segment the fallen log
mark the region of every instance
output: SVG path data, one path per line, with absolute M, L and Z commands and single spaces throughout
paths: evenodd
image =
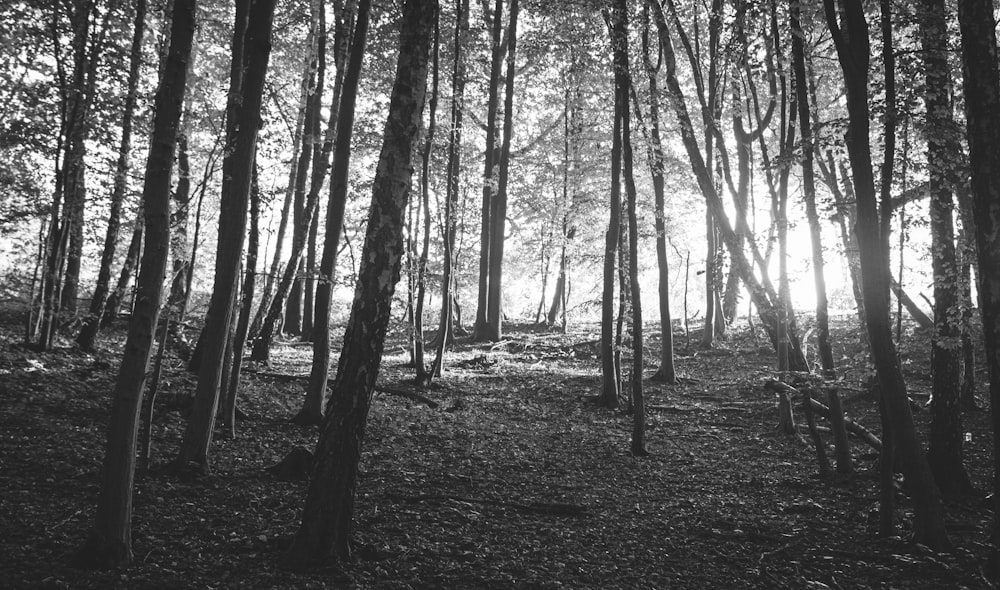
M 844 419 L 844 425 L 847 431 L 853 434 L 876 450 L 881 451 L 882 444 L 880 439 L 870 431 L 855 422 L 851 419 L 845 416 Z M 780 396 L 801 395 L 797 389 L 777 380 L 771 380 L 765 383 L 764 388 L 774 392 Z M 810 405 L 811 409 L 821 416 L 829 420 L 831 416 L 830 408 L 814 399 L 810 399 Z M 792 428 L 796 428 L 793 423 Z

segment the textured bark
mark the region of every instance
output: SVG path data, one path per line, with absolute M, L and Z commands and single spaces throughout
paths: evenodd
M 336 138 L 329 198 L 325 223 L 325 238 L 320 267 L 320 282 L 317 289 L 313 354 L 309 384 L 303 406 L 294 421 L 301 424 L 318 424 L 322 421 L 323 407 L 329 372 L 330 340 L 330 315 L 338 249 L 347 199 L 351 149 L 356 101 L 368 31 L 370 0 L 361 0 L 357 7 L 357 19 L 350 47 L 349 62 L 344 73 L 336 115 Z M 338 18 L 338 70 L 343 69 L 347 33 L 345 19 Z
M 503 55 L 502 34 L 502 18 L 503 0 L 497 0 L 492 15 L 492 49 L 487 110 L 487 120 L 483 183 L 483 194 L 481 216 L 479 275 L 476 318 L 473 330 L 473 339 L 478 340 L 486 340 L 489 305 L 489 284 L 491 216 L 499 182 L 499 150 L 497 134 L 498 128 L 499 95 Z
M 94 524 L 86 541 L 76 557 L 80 565 L 104 568 L 128 567 L 132 558 L 131 513 L 139 414 L 157 319 L 168 255 L 169 233 L 169 191 L 176 137 L 186 83 L 187 68 L 195 27 L 195 0 L 174 0 L 170 48 L 154 103 L 153 131 L 143 187 L 143 197 L 147 242 L 137 283 L 139 291 L 135 311 L 130 322 L 122 359 L 114 391 L 101 488 Z
M 993 4 L 990 0 L 965 0 L 959 3 L 958 14 L 961 33 L 965 106 L 972 175 L 971 185 L 974 203 L 979 270 L 977 274 L 986 352 L 986 362 L 990 378 L 989 395 L 994 435 L 993 542 L 1000 538 L 1000 471 L 1000 419 L 1000 179 L 995 174 L 1000 168 L 1000 118 L 1000 84 Z
M 404 248 L 402 230 L 412 177 L 412 153 L 421 123 L 428 65 L 430 40 L 438 6 L 436 0 L 409 0 L 404 4 L 398 61 L 381 152 L 374 182 L 371 208 L 354 300 L 330 402 L 326 412 L 315 454 L 315 464 L 300 527 L 284 560 L 285 567 L 301 568 L 350 559 L 352 524 L 359 463 L 366 422 L 384 348 L 384 340 L 390 318 L 392 298 L 399 276 Z
M 187 423 L 176 461 L 176 466 L 183 469 L 193 466 L 206 474 L 210 469 L 208 453 L 213 434 L 225 353 L 229 337 L 246 228 L 248 206 L 263 90 L 271 48 L 271 27 L 276 0 L 260 0 L 250 6 L 248 13 L 237 11 L 237 24 L 244 13 L 246 24 L 245 46 L 237 48 L 244 43 L 239 24 L 233 37 L 233 74 L 239 69 L 246 71 L 242 82 L 232 81 L 230 90 L 237 94 L 231 95 L 230 118 L 237 128 L 233 149 L 227 156 L 231 176 L 228 183 L 224 179 L 220 209 L 219 235 L 215 269 L 215 282 L 204 329 L 204 345 L 192 412 Z
M 121 138 L 116 165 L 112 191 L 108 223 L 96 285 L 92 296 L 88 315 L 77 338 L 77 343 L 83 351 L 93 350 L 100 327 L 100 321 L 106 307 L 110 285 L 112 268 L 119 239 L 121 220 L 121 211 L 125 195 L 130 167 L 130 157 L 133 119 L 135 114 L 137 99 L 137 90 L 140 70 L 142 63 L 142 42 L 145 26 L 146 0 L 137 0 L 135 4 L 134 22 L 127 83 L 122 118 Z
M 889 265 L 886 239 L 883 231 L 884 219 L 880 222 L 869 136 L 868 73 L 870 60 L 867 22 L 860 0 L 845 0 L 842 16 L 839 20 L 834 0 L 824 0 L 827 22 L 832 33 L 843 72 L 847 94 L 849 120 L 846 142 L 854 176 L 853 182 L 857 203 L 857 222 L 855 228 L 861 255 L 861 269 L 867 328 L 882 401 L 900 466 L 909 484 L 915 505 L 914 540 L 937 550 L 947 549 L 950 545 L 944 525 L 943 509 L 939 493 L 917 438 L 905 385 L 892 339 L 889 309 Z
M 954 202 L 951 190 L 952 160 L 958 154 L 951 154 L 946 130 L 952 125 L 951 76 L 947 54 L 947 26 L 944 0 L 924 0 L 920 19 L 924 65 L 926 73 L 925 100 L 927 119 L 927 159 L 929 178 L 932 270 L 934 278 L 934 334 L 931 353 L 932 390 L 931 407 L 931 425 L 927 458 L 937 484 L 944 494 L 968 493 L 972 491 L 972 486 L 964 467 L 963 434 L 960 400 L 961 344 L 960 278 L 953 223 Z

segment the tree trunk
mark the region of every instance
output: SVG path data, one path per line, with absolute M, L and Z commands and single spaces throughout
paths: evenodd
M 976 239 L 979 263 L 978 286 L 986 353 L 986 362 L 990 377 L 990 403 L 994 435 L 993 543 L 1000 537 L 1000 437 L 996 433 L 1000 432 L 1000 179 L 995 174 L 1000 168 L 1000 118 L 1000 85 L 993 5 L 990 0 L 966 0 L 959 3 L 958 14 L 961 30 L 962 54 L 965 104 L 976 228 Z
M 114 394 L 108 434 L 102 484 L 94 525 L 75 560 L 81 565 L 103 568 L 126 568 L 132 560 L 131 527 L 132 499 L 139 414 L 157 320 L 168 254 L 169 232 L 169 192 L 177 129 L 185 91 L 187 68 L 195 26 L 195 0 L 174 0 L 170 48 L 154 104 L 153 130 L 143 189 L 143 197 L 147 242 L 137 283 L 140 294 L 130 323 Z
M 951 74 L 947 59 L 947 26 L 944 0 L 924 0 L 921 20 L 922 44 L 926 75 L 925 98 L 927 117 L 927 158 L 929 177 L 932 266 L 934 278 L 934 335 L 931 353 L 932 392 L 931 405 L 931 425 L 927 458 L 936 483 L 944 495 L 972 492 L 972 486 L 964 467 L 963 436 L 960 401 L 961 343 L 960 274 L 952 219 L 954 203 L 950 188 L 954 154 L 950 154 L 947 134 L 952 123 Z
M 229 182 L 224 182 L 220 210 L 219 235 L 215 269 L 215 282 L 204 329 L 205 340 L 194 404 L 177 457 L 176 466 L 181 469 L 192 467 L 207 474 L 210 470 L 208 454 L 214 429 L 223 361 L 228 340 L 246 228 L 248 203 L 260 116 L 261 100 L 271 47 L 271 31 L 275 0 L 259 0 L 246 10 L 246 4 L 240 5 L 233 40 L 233 62 L 228 127 L 231 123 L 236 129 L 232 151 L 227 153 Z M 245 41 L 243 36 L 241 22 L 245 22 Z M 241 81 L 238 70 L 245 70 Z
M 846 85 L 849 118 L 846 142 L 854 176 L 854 190 L 857 197 L 857 223 L 855 229 L 861 255 L 861 269 L 867 328 L 880 391 L 901 467 L 912 491 L 915 507 L 914 540 L 936 550 L 947 549 L 950 545 L 945 528 L 940 494 L 918 442 L 904 382 L 892 338 L 888 301 L 889 267 L 884 218 L 880 223 L 869 139 L 868 74 L 870 60 L 867 22 L 861 0 L 846 0 L 843 6 L 843 18 L 839 23 L 834 0 L 824 0 L 827 21 L 835 42 Z M 882 215 L 892 212 L 883 208 Z
M 360 0 L 357 9 L 357 19 L 350 45 L 349 61 L 344 72 L 340 97 L 337 106 L 336 140 L 327 213 L 325 224 L 325 240 L 320 266 L 321 281 L 318 285 L 316 297 L 316 312 L 312 362 L 309 384 L 303 406 L 295 418 L 296 424 L 318 424 L 322 421 L 324 400 L 328 381 L 330 349 L 330 316 L 332 304 L 332 289 L 335 277 L 338 248 L 347 200 L 352 137 L 358 88 L 362 69 L 369 22 L 370 0 Z M 344 57 L 347 51 L 346 40 L 348 33 L 346 28 L 350 18 L 340 14 L 338 20 L 337 47 L 339 70 L 343 69 Z
M 454 58 L 452 82 L 453 94 L 451 112 L 451 125 L 449 134 L 446 196 L 442 235 L 444 245 L 442 285 L 442 298 L 436 355 L 431 370 L 432 377 L 440 377 L 446 348 L 452 331 L 453 295 L 457 221 L 455 217 L 458 209 L 461 174 L 461 145 L 463 132 L 464 98 L 466 79 L 465 47 L 469 29 L 469 0 L 455 0 L 456 24 L 454 39 Z
M 644 24 L 642 35 L 642 52 L 645 68 L 648 78 L 649 98 L 650 146 L 648 157 L 654 195 L 656 243 L 658 278 L 658 299 L 660 319 L 659 329 L 661 338 L 660 366 L 654 377 L 657 380 L 669 384 L 676 383 L 674 360 L 672 322 L 670 308 L 669 269 L 667 254 L 665 215 L 664 160 L 660 128 L 658 72 L 660 66 L 652 60 L 649 44 L 649 9 L 648 0 L 643 8 Z
M 97 281 L 92 297 L 88 315 L 77 338 L 77 343 L 83 351 L 93 351 L 100 326 L 100 321 L 106 307 L 111 278 L 111 268 L 114 260 L 120 232 L 122 204 L 124 200 L 130 166 L 130 158 L 132 127 L 136 107 L 138 82 L 142 59 L 142 42 L 144 34 L 146 9 L 146 0 L 137 0 L 134 7 L 133 32 L 130 54 L 129 70 L 122 119 L 121 138 L 115 172 L 108 223 Z
M 384 340 L 390 318 L 393 293 L 399 278 L 403 249 L 402 227 L 412 178 L 412 154 L 421 124 L 433 24 L 437 11 L 437 0 L 408 0 L 403 7 L 399 54 L 382 148 L 374 182 L 371 208 L 354 300 L 328 412 L 325 416 L 315 456 L 315 464 L 300 527 L 284 560 L 285 567 L 302 568 L 350 559 L 352 524 L 359 463 L 366 421 L 384 347 Z
M 483 183 L 483 199 L 481 213 L 479 276 L 476 320 L 473 330 L 473 339 L 479 341 L 488 339 L 489 288 L 491 233 L 492 223 L 491 218 L 499 185 L 499 150 L 497 134 L 498 128 L 499 92 L 502 81 L 501 74 L 503 56 L 502 33 L 502 18 L 503 0 L 496 0 L 495 6 L 492 16 L 492 51 L 489 84 L 485 156 Z
M 502 141 L 499 158 L 495 165 L 498 169 L 496 190 L 491 201 L 490 222 L 489 271 L 487 298 L 487 322 L 484 334 L 486 340 L 495 342 L 502 339 L 503 308 L 502 293 L 502 277 L 508 194 L 508 185 L 510 162 L 510 149 L 513 121 L 513 101 L 515 73 L 517 26 L 519 7 L 518 0 L 510 0 L 509 11 L 509 22 L 507 34 L 507 66 L 505 80 L 504 115 Z
M 816 191 L 813 162 L 814 158 L 814 149 L 805 63 L 804 34 L 800 20 L 800 3 L 792 2 L 790 9 L 792 40 L 793 65 L 795 76 L 795 89 L 800 131 L 802 138 L 802 189 L 811 241 L 813 274 L 816 297 L 816 331 L 818 355 L 823 372 L 828 377 L 834 377 L 835 369 L 832 348 L 830 340 L 829 315 L 820 220 L 816 204 Z

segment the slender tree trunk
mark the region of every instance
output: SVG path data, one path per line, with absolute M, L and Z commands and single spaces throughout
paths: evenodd
M 499 95 L 503 57 L 502 34 L 502 18 L 503 0 L 496 0 L 492 16 L 492 52 L 489 85 L 485 156 L 483 183 L 483 197 L 481 218 L 479 276 L 476 320 L 473 330 L 473 340 L 488 340 L 489 287 L 491 234 L 492 223 L 491 218 L 499 185 L 499 154 L 500 148 L 497 136 L 498 127 Z
M 250 6 L 248 12 L 238 11 L 233 43 L 233 79 L 231 83 L 230 116 L 237 129 L 232 152 L 226 155 L 231 165 L 223 167 L 231 174 L 229 183 L 224 183 L 219 228 L 219 247 L 216 258 L 215 283 L 204 330 L 205 341 L 194 404 L 175 463 L 179 469 L 193 468 L 206 473 L 210 471 L 208 452 L 213 434 L 224 355 L 229 337 L 234 297 L 239 277 L 238 273 L 246 229 L 248 203 L 260 116 L 262 93 L 270 55 L 272 19 L 276 0 L 259 0 Z M 245 45 L 241 29 L 241 16 L 246 22 Z M 246 69 L 242 80 L 238 79 L 237 71 Z
M 369 23 L 370 0 L 360 0 L 357 9 L 357 20 L 350 46 L 349 61 L 343 76 L 343 85 L 337 111 L 336 138 L 328 208 L 325 223 L 325 239 L 320 268 L 321 281 L 317 290 L 316 324 L 311 371 L 307 394 L 302 408 L 295 418 L 298 424 L 318 424 L 322 421 L 323 407 L 329 372 L 330 340 L 330 316 L 332 304 L 332 289 L 334 282 L 339 242 L 347 199 L 352 137 L 358 88 L 362 70 Z M 340 36 L 346 36 L 346 31 L 341 31 Z M 338 48 L 344 47 L 338 41 Z
M 423 331 L 423 319 L 426 295 L 426 271 L 429 253 L 431 226 L 429 188 L 430 162 L 433 150 L 433 142 L 436 129 L 436 115 L 438 99 L 439 73 L 440 21 L 435 21 L 432 57 L 432 86 L 429 102 L 429 122 L 421 155 L 421 168 L 420 185 L 422 206 L 417 209 L 423 211 L 422 238 L 421 254 L 416 267 L 416 300 L 413 312 L 413 358 L 415 369 L 415 382 L 420 386 L 429 385 L 432 373 L 428 371 L 425 362 L 425 351 Z
M 854 175 L 854 188 L 857 199 L 857 223 L 855 229 L 861 253 L 861 268 L 867 327 L 881 395 L 892 432 L 901 468 L 908 481 L 915 505 L 914 540 L 936 550 L 947 549 L 950 545 L 945 528 L 940 494 L 918 442 L 903 378 L 892 339 L 888 292 L 889 261 L 886 252 L 885 219 L 879 219 L 869 136 L 868 75 L 870 59 L 867 22 L 860 0 L 844 1 L 842 18 L 838 19 L 834 0 L 824 0 L 827 21 L 833 36 L 843 71 L 847 93 L 849 119 L 846 141 Z M 890 214 L 883 203 L 882 215 Z M 891 45 L 891 38 L 884 41 Z
M 145 230 L 143 205 L 140 205 L 124 261 L 115 287 L 109 294 L 101 322 L 102 328 L 118 317 L 123 299 L 137 267 L 143 248 Z
M 237 401 L 244 353 L 256 285 L 260 230 L 259 223 L 261 202 L 258 181 L 258 170 L 256 160 L 253 167 L 250 195 L 250 223 L 243 284 L 241 288 L 241 301 L 238 307 L 238 318 L 236 322 L 232 343 L 231 366 L 226 388 L 221 391 L 225 394 L 223 406 L 223 420 L 226 430 L 231 438 L 236 438 Z
M 137 283 L 140 293 L 129 327 L 113 398 L 101 488 L 94 524 L 75 560 L 81 565 L 103 568 L 122 568 L 130 565 L 132 554 L 131 516 L 139 414 L 156 325 L 168 256 L 169 232 L 169 191 L 177 129 L 181 114 L 186 82 L 187 60 L 190 55 L 195 26 L 195 0 L 174 0 L 170 48 L 154 104 L 153 132 L 143 188 L 143 197 L 147 242 Z
M 442 298 L 436 355 L 431 370 L 432 377 L 440 377 L 443 364 L 445 351 L 452 333 L 454 269 L 456 261 L 455 252 L 456 246 L 457 216 L 461 176 L 461 148 L 463 132 L 464 98 L 466 79 L 466 68 L 464 48 L 469 30 L 469 0 L 456 0 L 455 6 L 456 18 L 456 25 L 454 37 L 454 58 L 452 82 L 453 92 L 448 150 L 446 201 L 443 228 L 444 257 L 442 280 Z
M 805 62 L 804 35 L 800 20 L 800 3 L 793 2 L 790 9 L 792 40 L 793 67 L 795 76 L 795 89 L 800 131 L 802 138 L 802 189 L 811 241 L 813 274 L 816 297 L 816 326 L 817 346 L 820 364 L 825 375 L 833 377 L 835 371 L 834 361 L 830 337 L 828 301 L 826 289 L 825 268 L 821 231 L 821 226 L 816 204 L 816 192 L 813 162 L 814 158 L 814 151 Z
M 976 228 L 976 239 L 979 265 L 978 280 L 987 364 L 990 377 L 990 404 L 994 435 L 993 522 L 992 540 L 995 545 L 1000 535 L 1000 440 L 1000 428 L 1000 179 L 995 174 L 1000 168 L 1000 118 L 1000 83 L 993 3 L 988 0 L 966 0 L 959 3 L 958 12 L 961 34 L 965 105 Z
M 392 298 L 399 277 L 403 252 L 402 226 L 412 179 L 412 154 L 421 124 L 433 24 L 437 13 L 437 0 L 408 0 L 403 7 L 399 54 L 382 149 L 374 181 L 372 202 L 356 292 L 328 412 L 325 417 L 316 451 L 316 463 L 306 499 L 301 525 L 284 560 L 285 567 L 302 568 L 334 561 L 348 561 L 351 556 L 351 536 L 358 468 L 366 421 L 384 347 L 384 340 L 390 318 Z
M 100 321 L 106 307 L 111 278 L 111 269 L 119 239 L 121 220 L 121 211 L 126 192 L 130 161 L 132 126 L 136 108 L 138 80 L 142 61 L 142 42 L 144 34 L 146 9 L 146 0 L 137 0 L 134 7 L 133 34 L 130 55 L 129 70 L 122 119 L 121 138 L 111 197 L 111 205 L 105 239 L 97 281 L 91 300 L 88 316 L 85 321 L 77 338 L 77 343 L 82 350 L 89 351 L 93 350 L 100 327 Z

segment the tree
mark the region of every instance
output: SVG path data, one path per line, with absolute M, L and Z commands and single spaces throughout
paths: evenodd
M 892 338 L 889 310 L 889 267 L 885 215 L 891 213 L 883 208 L 883 219 L 879 217 L 869 135 L 868 75 L 870 59 L 867 20 L 860 0 L 843 0 L 840 19 L 835 0 L 824 0 L 826 19 L 832 34 L 843 73 L 847 95 L 849 120 L 846 143 L 853 173 L 853 186 L 857 201 L 857 219 L 855 229 L 861 256 L 861 270 L 867 330 L 881 397 L 902 471 L 908 482 L 915 503 L 914 540 L 935 549 L 944 549 L 950 546 L 945 528 L 940 494 L 918 442 L 904 382 Z
M 349 559 L 354 500 L 362 442 L 390 318 L 392 298 L 399 277 L 404 250 L 402 228 L 413 175 L 413 152 L 421 124 L 432 33 L 437 11 L 437 0 L 407 0 L 403 6 L 397 66 L 373 189 L 372 203 L 355 294 L 335 381 L 316 450 L 316 460 L 299 530 L 283 560 L 286 567 L 301 568 L 321 564 L 330 560 L 345 561 Z
M 168 256 L 169 232 L 169 192 L 178 124 L 180 119 L 187 77 L 187 61 L 190 54 L 195 26 L 195 0 L 174 0 L 169 51 L 154 103 L 153 131 L 143 188 L 146 243 L 139 274 L 136 306 L 130 322 L 124 352 L 115 387 L 105 455 L 102 484 L 94 524 L 76 558 L 78 565 L 102 568 L 128 567 L 132 558 L 131 513 L 139 414 L 154 335 L 158 319 L 163 282 Z
M 262 96 L 271 48 L 271 27 L 276 0 L 257 0 L 246 11 L 246 3 L 237 13 L 233 42 L 229 111 L 227 124 L 236 126 L 232 150 L 227 154 L 228 166 L 224 163 L 224 180 L 229 171 L 229 182 L 223 183 L 218 245 L 215 269 L 215 282 L 204 329 L 204 346 L 193 408 L 186 427 L 175 465 L 183 470 L 192 467 L 206 473 L 210 470 L 208 452 L 213 434 L 226 349 L 229 337 L 245 234 L 248 204 L 260 117 Z
M 325 227 L 325 240 L 320 266 L 320 281 L 317 287 L 313 356 L 309 383 L 305 401 L 294 421 L 301 424 L 317 424 L 321 423 L 329 370 L 330 342 L 330 318 L 333 286 L 339 242 L 347 199 L 352 135 L 354 124 L 355 106 L 363 63 L 369 20 L 370 4 L 369 0 L 360 0 L 357 7 L 357 20 L 350 46 L 347 68 L 344 72 L 341 92 L 336 111 L 331 110 L 331 117 L 336 113 L 336 143 Z M 346 41 L 349 18 L 342 14 L 338 18 L 338 56 L 347 56 Z M 338 70 L 343 69 L 343 58 L 338 61 Z
M 130 166 L 132 127 L 137 102 L 139 75 L 142 63 L 142 44 L 145 26 L 146 0 L 137 0 L 134 9 L 134 29 L 131 46 L 128 78 L 122 118 L 121 139 L 116 166 L 108 223 L 97 281 L 91 300 L 88 316 L 77 338 L 77 343 L 83 351 L 93 350 L 100 325 L 107 303 L 112 267 L 119 238 L 121 219 L 121 211 L 124 200 Z
M 481 217 L 479 275 L 476 318 L 473 330 L 474 340 L 488 340 L 487 328 L 489 305 L 489 292 L 491 232 L 491 215 L 494 209 L 493 203 L 499 184 L 499 149 L 497 138 L 500 87 L 502 83 L 501 72 L 504 48 L 502 41 L 502 20 L 503 0 L 496 0 L 491 19 L 484 3 L 484 10 L 488 23 L 492 23 L 492 48 L 487 109 L 486 140 L 484 160 L 483 193 Z
M 922 46 L 926 75 L 925 98 L 927 122 L 927 158 L 929 178 L 932 263 L 934 279 L 934 334 L 931 353 L 932 392 L 931 407 L 932 420 L 927 458 L 937 484 L 944 494 L 971 492 L 972 486 L 964 467 L 963 438 L 959 389 L 961 339 L 960 278 L 953 223 L 954 200 L 950 186 L 954 185 L 954 160 L 959 154 L 949 153 L 956 143 L 947 138 L 953 127 L 951 97 L 951 73 L 948 64 L 945 0 L 924 0 L 921 18 Z
M 816 319 L 818 355 L 823 372 L 830 377 L 834 374 L 835 368 L 830 338 L 829 317 L 821 227 L 816 204 L 816 193 L 814 169 L 814 150 L 805 62 L 804 38 L 805 34 L 801 21 L 801 0 L 793 0 L 790 7 L 791 42 L 795 80 L 795 91 L 801 137 L 802 155 L 801 159 L 803 199 L 810 231 L 814 282 L 816 293 Z
M 987 363 L 990 379 L 989 391 L 994 435 L 993 458 L 994 463 L 993 526 L 991 538 L 995 544 L 1000 535 L 1000 467 L 1000 386 L 1000 179 L 995 174 L 1000 167 L 1000 152 L 996 148 L 1000 143 L 1000 79 L 993 5 L 992 0 L 965 0 L 957 6 L 961 36 L 965 107 L 975 217 L 977 253 L 979 265 L 978 282 Z

